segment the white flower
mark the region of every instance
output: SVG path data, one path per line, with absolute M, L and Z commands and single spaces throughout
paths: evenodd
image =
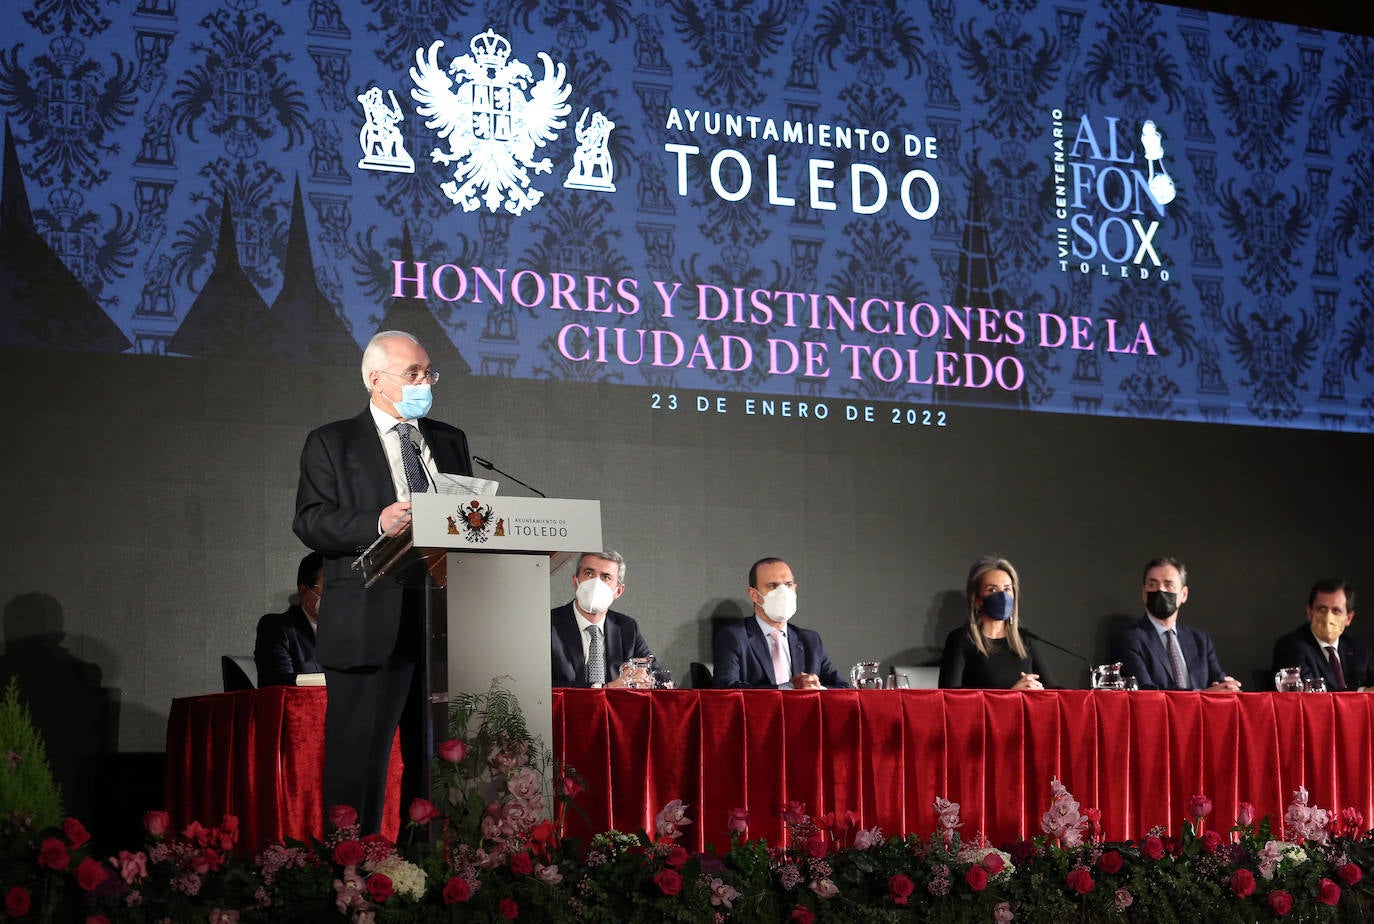
M 382 874 L 391 880 L 396 893 L 408 899 L 418 901 L 423 897 L 426 886 L 426 874 L 421 868 L 398 856 L 391 856 L 376 865 L 373 872 Z

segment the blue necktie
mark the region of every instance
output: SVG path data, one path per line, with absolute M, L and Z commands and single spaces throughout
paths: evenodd
M 409 424 L 401 421 L 394 428 L 400 438 L 401 457 L 408 488 L 412 494 L 427 492 L 429 483 L 420 460 L 417 446 L 412 435 L 416 429 Z

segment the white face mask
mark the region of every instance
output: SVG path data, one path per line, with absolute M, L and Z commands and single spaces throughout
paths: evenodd
M 600 614 L 607 611 L 615 598 L 614 590 L 604 581 L 594 578 L 588 578 L 583 580 L 577 585 L 575 593 L 578 605 L 585 613 Z
M 769 619 L 775 622 L 786 622 L 792 618 L 797 608 L 797 594 L 795 588 L 784 585 L 780 585 L 763 596 L 762 608 Z

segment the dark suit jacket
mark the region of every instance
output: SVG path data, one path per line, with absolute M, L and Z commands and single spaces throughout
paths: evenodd
M 572 602 L 551 610 L 551 681 L 553 687 L 587 687 L 583 650 Z M 614 679 L 621 664 L 633 657 L 647 657 L 652 655 L 633 618 L 610 609 L 603 622 L 603 640 L 606 650 L 605 662 L 608 680 Z
M 403 594 L 399 584 L 383 582 L 365 590 L 361 576 L 351 570 L 351 562 L 378 537 L 378 517 L 382 509 L 397 500 L 392 475 L 370 409 L 357 416 L 325 425 L 310 433 L 302 450 L 294 530 L 305 545 L 324 554 L 324 584 L 319 611 L 318 652 L 321 664 L 337 670 L 380 665 L 393 651 L 400 626 Z M 460 429 L 424 417 L 417 422 L 439 472 L 469 476 L 472 470 L 466 437 Z
M 715 631 L 713 641 L 713 685 L 719 687 L 776 688 L 769 643 L 760 629 L 757 618 L 751 615 L 736 622 L 722 625 Z M 846 688 L 850 685 L 840 674 L 828 658 L 819 633 L 789 624 L 786 631 L 793 673 L 809 673 L 817 675 L 821 684 L 828 688 Z
M 292 605 L 286 612 L 263 615 L 257 626 L 254 657 L 259 687 L 275 685 L 295 685 L 295 674 L 321 672 L 323 668 L 317 660 L 315 632 L 306 615 L 299 605 Z
M 1343 635 L 1340 640 L 1338 651 L 1345 680 L 1345 688 L 1338 687 L 1333 673 L 1324 651 L 1317 642 L 1308 624 L 1305 623 L 1296 629 L 1280 637 L 1273 647 L 1273 669 L 1276 673 L 1281 668 L 1300 667 L 1304 681 L 1321 677 L 1328 691 L 1335 691 L 1339 689 L 1356 690 L 1363 686 L 1374 686 L 1374 664 L 1368 651 Z
M 1108 662 L 1121 662 L 1123 675 L 1136 676 L 1140 689 L 1174 689 L 1171 663 L 1163 641 L 1156 631 L 1149 615 L 1141 617 L 1139 621 L 1113 635 L 1109 642 Z M 1210 636 L 1204 631 L 1176 622 L 1175 627 L 1178 643 L 1188 668 L 1191 690 L 1200 690 L 1225 679 L 1226 675 L 1220 665 Z

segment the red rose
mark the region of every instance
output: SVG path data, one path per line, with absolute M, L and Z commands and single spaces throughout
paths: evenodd
M 1275 915 L 1280 917 L 1285 916 L 1291 909 L 1293 902 L 1292 895 L 1285 890 L 1279 889 L 1269 893 L 1267 901 L 1270 909 Z
M 60 840 L 56 838 L 45 838 L 41 844 L 38 861 L 40 865 L 56 871 L 66 870 L 71 860 L 66 845 Z
M 1354 863 L 1347 863 L 1339 867 L 1336 871 L 1340 879 L 1349 885 L 1354 885 L 1359 883 L 1362 879 L 1362 871 L 1358 865 Z
M 159 838 L 164 836 L 170 827 L 170 816 L 168 812 L 160 810 L 146 812 L 143 818 L 143 824 L 148 834 L 153 837 Z
M 981 865 L 976 865 L 969 868 L 964 877 L 966 882 L 971 889 L 976 892 L 983 891 L 987 886 L 989 877 L 987 871 Z
M 533 861 L 531 857 L 528 853 L 522 851 L 512 855 L 510 863 L 510 868 L 512 873 L 519 876 L 525 876 L 530 875 L 533 871 Z
M 1163 844 L 1160 838 L 1156 836 L 1149 836 L 1140 844 L 1140 851 L 1143 856 L 1151 860 L 1157 860 L 1161 859 L 1164 853 L 1164 849 Z
M 90 915 L 85 919 L 85 924 L 111 924 L 111 921 L 105 915 Z
M 1322 903 L 1328 905 L 1334 905 L 1339 903 L 1341 896 L 1341 890 L 1339 884 L 1328 878 L 1323 878 L 1320 882 L 1318 888 L 1318 900 Z
M 357 812 L 353 807 L 345 805 L 335 805 L 329 809 L 329 815 L 330 823 L 336 828 L 340 828 L 349 827 L 357 823 Z
M 1091 892 L 1096 885 L 1088 868 L 1083 866 L 1078 866 L 1071 870 L 1066 879 L 1068 885 L 1076 892 L 1081 895 Z
M 357 840 L 350 839 L 340 842 L 335 848 L 333 854 L 333 861 L 343 867 L 356 866 L 362 862 L 364 855 L 363 845 Z
M 814 914 L 809 908 L 799 905 L 794 907 L 790 915 L 788 920 L 797 924 L 813 924 L 814 918 Z
M 1221 837 L 1217 832 L 1208 829 L 1199 839 L 1205 851 L 1210 854 L 1214 854 L 1219 848 L 1222 842 Z
M 1248 869 L 1237 869 L 1230 879 L 1230 888 L 1237 897 L 1244 898 L 1254 893 L 1256 886 L 1254 875 Z
M 371 875 L 367 881 L 368 892 L 372 900 L 379 903 L 384 902 L 393 895 L 394 891 L 392 880 L 384 874 L 378 872 Z
M 72 848 L 77 850 L 89 841 L 90 836 L 87 830 L 79 820 L 73 817 L 68 817 L 62 822 L 62 827 Z
M 88 892 L 93 890 L 108 878 L 108 873 L 100 862 L 88 856 L 80 863 L 75 871 L 75 875 L 78 883 L 83 890 Z
M 652 879 L 664 895 L 673 896 L 680 893 L 683 881 L 681 875 L 672 869 L 662 869 Z
M 824 835 L 818 833 L 812 837 L 807 839 L 804 845 L 805 852 L 812 858 L 817 859 L 822 859 L 828 854 L 828 845 Z
M 470 885 L 463 877 L 454 876 L 447 882 L 443 890 L 444 901 L 448 904 L 465 902 L 472 896 L 472 890 Z
M 455 739 L 450 739 L 440 744 L 438 748 L 439 754 L 442 759 L 451 763 L 459 763 L 464 759 L 467 749 L 465 742 Z
M 665 857 L 665 863 L 672 868 L 680 870 L 685 864 L 689 857 L 687 850 L 679 845 L 674 845 L 668 851 Z
M 889 896 L 895 905 L 904 906 L 908 903 L 909 897 L 914 890 L 914 885 L 910 878 L 903 874 L 897 874 L 889 878 L 888 882 Z
M 7 892 L 5 898 L 5 912 L 10 917 L 21 917 L 29 912 L 31 904 L 30 893 L 24 888 L 20 886 L 13 886 Z
M 572 776 L 564 776 L 561 786 L 563 795 L 570 799 L 574 799 L 583 792 L 583 788 Z
M 994 851 L 991 851 L 982 858 L 981 863 L 982 868 L 991 875 L 995 875 L 1001 872 L 1005 869 L 1005 862 L 1000 854 Z
M 1098 867 L 1105 873 L 1109 875 L 1114 875 L 1120 871 L 1124 865 L 1124 861 L 1120 854 L 1114 850 L 1110 850 L 1105 852 L 1099 857 Z
M 409 810 L 409 817 L 412 822 L 418 824 L 424 824 L 439 816 L 439 812 L 431 801 L 416 796 L 410 805 Z
M 502 916 L 508 920 L 514 920 L 518 917 L 519 911 L 518 903 L 513 898 L 505 898 L 501 900 L 499 907 Z

